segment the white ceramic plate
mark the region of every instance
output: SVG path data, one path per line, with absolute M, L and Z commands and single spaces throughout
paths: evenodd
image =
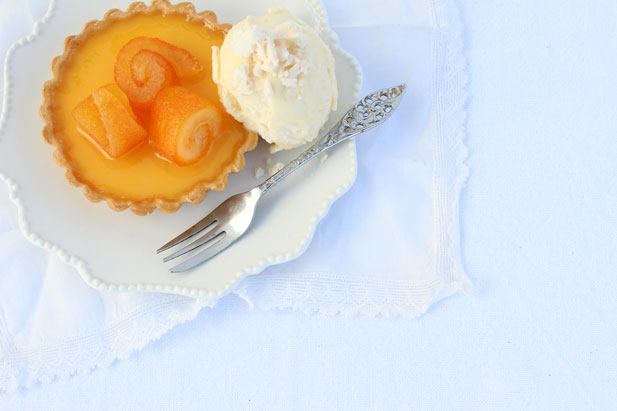
M 356 171 L 355 145 L 351 140 L 329 151 L 327 161 L 314 160 L 271 190 L 259 205 L 252 228 L 237 243 L 209 262 L 188 273 L 171 275 L 168 270 L 172 263 L 163 264 L 155 249 L 202 217 L 229 195 L 246 190 L 260 182 L 253 177 L 256 165 L 267 169 L 266 160 L 269 156 L 265 143 L 247 155 L 247 166 L 243 172 L 230 176 L 228 187 L 221 193 L 209 193 L 201 205 L 185 205 L 175 214 L 154 213 L 145 217 L 136 216 L 129 211 L 114 212 L 104 203 L 91 204 L 80 190 L 69 185 L 62 170 L 52 159 L 52 147 L 46 144 L 41 135 L 43 125 L 38 113 L 43 83 L 52 76 L 49 67 L 52 57 L 61 54 L 65 36 L 79 33 L 84 23 L 92 19 L 100 19 L 109 8 L 125 9 L 130 1 L 85 2 L 78 0 L 54 0 L 44 18 L 35 25 L 34 33 L 14 45 L 9 52 L 6 66 L 4 103 L 0 126 L 0 169 L 19 211 L 20 226 L 24 235 L 35 244 L 55 253 L 65 262 L 75 267 L 86 282 L 97 289 L 120 291 L 158 291 L 199 297 L 216 298 L 226 293 L 243 277 L 261 272 L 266 266 L 282 263 L 298 257 L 307 247 L 318 222 L 327 212 L 331 204 L 352 185 Z M 269 7 L 285 7 L 317 29 L 334 53 L 339 87 L 339 109 L 329 117 L 328 129 L 356 100 L 361 81 L 361 71 L 355 59 L 339 49 L 337 35 L 329 29 L 323 5 L 316 0 L 209 0 L 193 2 L 198 10 L 209 9 L 216 12 L 221 22 L 235 23 L 249 14 L 265 14 Z M 274 154 L 272 163 L 289 161 L 302 150 Z

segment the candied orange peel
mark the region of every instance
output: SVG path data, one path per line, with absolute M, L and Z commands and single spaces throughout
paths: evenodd
M 178 78 L 194 76 L 202 71 L 203 67 L 199 60 L 186 50 L 157 38 L 147 37 L 138 37 L 129 41 L 118 53 L 114 67 L 114 79 L 119 86 L 126 94 L 133 105 L 140 108 L 148 108 L 158 93 L 165 88 L 178 83 Z
M 127 98 L 115 84 L 109 84 L 96 90 L 73 109 L 72 115 L 76 122 L 80 133 L 94 143 L 104 154 L 113 159 L 123 156 L 147 140 L 147 132 L 139 123 L 130 106 Z
M 213 139 L 220 134 L 222 127 L 222 115 L 218 108 L 207 99 L 183 87 L 177 86 L 179 77 L 189 77 L 201 72 L 203 67 L 197 58 L 184 49 L 156 38 L 148 37 L 138 37 L 129 41 L 118 53 L 114 66 L 114 76 L 116 83 L 102 87 L 75 107 L 72 114 L 78 126 L 78 130 L 110 158 L 115 159 L 129 152 L 147 139 L 149 133 L 141 127 L 132 107 L 138 109 L 143 117 L 150 118 L 149 139 L 159 156 L 180 166 L 193 164 L 207 153 Z
M 213 140 L 221 134 L 223 121 L 221 112 L 211 101 L 181 86 L 174 86 L 162 90 L 156 97 L 152 105 L 150 115 L 149 138 L 157 153 L 164 158 L 178 165 L 184 166 L 194 163 L 206 154 Z

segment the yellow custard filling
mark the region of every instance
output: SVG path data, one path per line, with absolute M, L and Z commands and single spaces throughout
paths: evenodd
M 216 87 L 212 80 L 211 59 L 211 47 L 222 45 L 224 34 L 188 20 L 182 15 L 147 14 L 134 16 L 112 22 L 106 29 L 92 34 L 75 52 L 60 76 L 60 84 L 56 91 L 55 99 L 58 116 L 53 132 L 62 136 L 64 154 L 78 180 L 105 194 L 139 201 L 153 198 L 174 199 L 191 190 L 198 182 L 213 182 L 229 166 L 234 163 L 238 148 L 246 143 L 249 133 L 228 114 L 224 113 L 224 127 L 222 135 L 214 140 L 207 154 L 196 163 L 189 166 L 180 167 L 156 156 L 150 144 L 144 144 L 123 157 L 111 161 L 79 132 L 71 113 L 74 107 L 86 98 L 96 89 L 106 84 L 114 82 L 114 63 L 119 50 L 131 39 L 142 36 L 155 37 L 185 49 L 195 56 L 205 68 L 196 78 L 180 79 L 181 85 L 205 97 L 224 110 L 219 100 Z M 147 120 L 141 116 L 144 124 Z

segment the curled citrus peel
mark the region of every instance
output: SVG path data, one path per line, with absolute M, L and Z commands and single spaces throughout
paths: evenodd
M 114 67 L 114 78 L 119 87 L 124 91 L 133 105 L 139 108 L 148 108 L 158 93 L 165 88 L 177 84 L 179 78 L 190 77 L 201 72 L 203 67 L 199 60 L 186 50 L 157 38 L 145 37 L 138 37 L 129 41 L 118 53 Z
M 115 159 L 127 153 L 148 139 L 158 155 L 177 165 L 182 166 L 193 164 L 207 153 L 213 140 L 221 134 L 223 118 L 219 109 L 207 99 L 183 87 L 177 86 L 179 78 L 192 76 L 204 70 L 201 63 L 188 51 L 156 38 L 138 37 L 128 42 L 118 53 L 114 67 L 115 83 L 99 88 L 72 110 L 79 131 L 90 140 L 110 158 Z M 141 126 L 133 108 L 139 112 L 141 119 L 149 124 L 148 132 Z
M 113 159 L 118 158 L 132 150 L 147 140 L 147 132 L 138 122 L 137 118 L 133 112 L 126 96 L 115 84 L 109 84 L 98 89 L 74 108 L 71 113 L 77 124 L 79 132 L 93 142 L 104 154 Z
M 207 99 L 183 87 L 174 86 L 162 90 L 156 97 L 152 105 L 150 115 L 149 139 L 158 154 L 162 157 L 180 166 L 190 165 L 206 154 L 213 140 L 221 134 L 223 126 L 222 112 L 211 102 Z

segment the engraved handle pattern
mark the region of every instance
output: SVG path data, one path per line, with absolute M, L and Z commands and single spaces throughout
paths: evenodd
M 286 165 L 257 187 L 264 193 L 292 172 L 324 151 L 344 140 L 377 126 L 387 119 L 398 105 L 407 85 L 403 84 L 398 86 L 381 90 L 367 95 L 352 107 L 332 129 L 312 146 Z

